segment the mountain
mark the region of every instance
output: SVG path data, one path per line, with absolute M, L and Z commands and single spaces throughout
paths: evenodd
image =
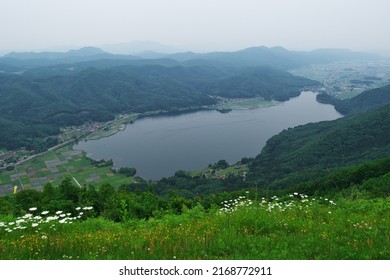
M 105 54 L 109 53 L 105 52 L 98 48 L 92 47 L 86 47 L 76 50 L 72 50 L 65 52 L 12 52 L 3 56 L 6 58 L 11 58 L 23 60 L 44 59 L 49 59 L 54 60 L 67 58 L 72 57 L 78 57 L 93 56 Z
M 91 47 L 88 47 L 77 50 L 73 50 L 66 52 L 44 52 L 10 53 L 0 58 L 0 71 L 9 72 L 21 72 L 39 67 L 45 67 L 62 64 L 68 65 L 78 63 L 87 62 L 90 67 L 102 67 L 102 60 L 109 65 L 122 65 L 131 64 L 131 60 L 146 61 L 152 60 L 156 64 L 169 60 L 185 66 L 198 65 L 204 65 L 217 67 L 221 69 L 249 67 L 266 66 L 276 69 L 285 70 L 316 63 L 327 63 L 336 61 L 355 60 L 371 60 L 380 59 L 380 56 L 370 54 L 354 52 L 346 50 L 328 49 L 318 50 L 310 52 L 289 51 L 281 47 L 268 48 L 264 47 L 254 47 L 234 52 L 221 52 L 203 53 L 185 52 L 170 54 L 160 52 L 155 48 L 151 50 L 145 49 L 139 52 L 139 56 L 112 54 L 97 48 Z M 151 64 L 141 62 L 138 64 Z
M 340 100 L 329 95 L 324 93 L 317 95 L 317 99 L 319 102 L 326 103 L 334 105 L 336 110 L 342 114 L 347 115 L 368 111 L 375 108 L 382 106 L 386 104 L 390 104 L 390 85 L 384 87 L 371 90 L 364 92 L 350 99 Z
M 386 105 L 377 109 L 336 120 L 309 124 L 285 130 L 269 139 L 260 154 L 256 157 L 251 166 L 252 177 L 258 178 L 265 183 L 271 183 L 275 187 L 285 187 L 295 182 L 300 182 L 326 174 L 331 170 L 337 168 L 361 163 L 367 160 L 388 156 L 390 152 L 390 105 Z
M 33 68 L 49 66 L 61 64 L 69 64 L 88 61 L 98 61 L 103 59 L 108 60 L 125 60 L 140 59 L 136 57 L 129 55 L 116 55 L 105 52 L 98 48 L 90 47 L 86 47 L 76 50 L 72 50 L 65 52 L 12 52 L 0 58 L 0 70 L 6 71 L 3 65 L 7 65 L 15 67 L 20 71 Z
M 241 98 L 262 97 L 266 99 L 273 99 L 279 101 L 285 101 L 300 94 L 303 85 L 308 86 L 315 86 L 320 84 L 318 82 L 309 80 L 305 78 L 294 76 L 285 71 L 278 70 L 268 67 L 259 67 L 248 67 L 237 73 L 226 78 L 212 81 L 212 83 L 207 85 L 207 91 L 209 94 L 231 98 Z
M 283 71 L 259 67 L 253 68 L 237 69 L 233 72 L 210 66 L 180 66 L 169 60 L 164 60 L 174 65 L 168 66 L 143 64 L 143 59 L 140 66 L 130 65 L 125 65 L 108 68 L 88 68 L 65 72 L 63 67 L 57 70 L 52 67 L 33 69 L 20 75 L 10 74 L 0 74 L 0 116 L 3 120 L 0 129 L 4 132 L 0 141 L 0 145 L 9 148 L 20 147 L 33 137 L 23 132 L 25 126 L 33 127 L 38 131 L 43 128 L 37 138 L 49 131 L 54 133 L 62 126 L 81 124 L 88 121 L 106 121 L 113 118 L 116 113 L 142 112 L 160 110 L 176 110 L 180 108 L 199 107 L 216 103 L 216 99 L 210 96 L 245 97 L 261 96 L 268 99 L 287 100 L 291 97 L 298 95 L 303 87 L 318 84 L 310 80 L 295 76 Z M 10 129 L 12 121 L 19 130 Z M 102 60 L 102 65 L 108 64 Z
M 215 52 L 202 54 L 190 52 L 178 53 L 167 56 L 180 62 L 195 60 L 207 60 L 222 63 L 226 65 L 245 66 L 269 66 L 275 68 L 286 70 L 312 64 L 321 63 L 328 63 L 336 61 L 365 60 L 375 60 L 380 59 L 379 55 L 349 51 L 350 50 L 330 49 L 322 49 L 309 52 L 299 51 L 290 51 L 280 47 L 266 48 L 268 47 L 253 47 L 235 52 Z
M 343 50 L 320 50 L 312 52 L 293 52 L 280 47 L 271 48 L 261 47 L 250 48 L 235 52 L 219 52 L 200 54 L 190 52 L 164 55 L 153 59 L 145 59 L 129 55 L 114 55 L 92 46 L 80 49 L 63 52 L 20 53 L 11 53 L 0 58 L 0 115 L 1 131 L 5 131 L 0 140 L 0 145 L 9 148 L 24 146 L 28 143 L 34 146 L 48 135 L 57 133 L 60 126 L 79 124 L 88 121 L 105 121 L 113 118 L 115 114 L 126 112 L 143 112 L 157 110 L 171 110 L 215 104 L 216 100 L 213 96 L 241 98 L 254 97 L 284 101 L 299 94 L 303 87 L 318 85 L 316 82 L 289 74 L 284 70 L 312 63 L 336 60 L 361 58 L 367 55 Z M 29 134 L 26 126 L 33 128 L 34 132 Z M 16 129 L 10 129 L 14 123 Z

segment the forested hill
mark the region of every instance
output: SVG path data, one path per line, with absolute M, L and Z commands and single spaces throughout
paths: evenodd
M 327 94 L 321 94 L 317 95 L 317 99 L 319 102 L 326 103 L 334 105 L 336 110 L 345 115 L 354 114 L 367 111 L 390 103 L 390 85 L 384 87 L 366 91 L 353 98 L 344 100 L 340 100 L 331 96 Z
M 390 152 L 390 104 L 379 109 L 336 120 L 309 124 L 286 130 L 268 140 L 261 153 L 255 159 L 251 165 L 251 177 L 259 179 L 262 183 L 270 184 L 275 187 L 286 187 L 292 183 L 305 181 L 326 174 L 332 169 L 361 163 L 367 160 L 388 156 Z
M 114 55 L 92 47 L 88 47 L 63 53 L 11 53 L 0 58 L 0 131 L 0 147 L 12 149 L 24 146 L 36 150 L 42 150 L 51 145 L 53 138 L 43 141 L 47 136 L 57 134 L 61 126 L 80 124 L 87 121 L 104 121 L 112 119 L 116 113 L 141 112 L 156 110 L 174 110 L 178 108 L 199 107 L 216 103 L 214 96 L 241 98 L 246 97 L 261 97 L 283 101 L 298 95 L 303 87 L 317 85 L 317 82 L 289 74 L 284 70 L 308 64 L 345 60 L 377 59 L 376 56 L 343 50 L 320 50 L 309 52 L 299 52 L 289 51 L 280 47 L 273 48 L 259 47 L 250 48 L 234 52 L 216 52 L 207 54 L 181 53 L 169 55 L 154 55 L 155 59 L 145 59 L 129 55 Z
M 111 54 L 100 49 L 92 47 L 87 47 L 76 50 L 71 50 L 67 52 L 33 52 L 19 53 L 13 52 L 4 56 L 0 57 L 0 71 L 11 72 L 21 72 L 39 67 L 50 67 L 61 65 L 63 69 L 73 68 L 73 71 L 79 69 L 85 69 L 86 64 L 92 67 L 106 67 L 105 64 L 113 66 L 113 64 L 120 65 L 131 65 L 150 64 L 150 60 L 158 64 L 167 62 L 185 65 L 210 65 L 224 68 L 229 67 L 246 67 L 269 66 L 277 69 L 286 70 L 312 64 L 320 64 L 338 61 L 371 61 L 381 59 L 381 57 L 374 54 L 354 52 L 348 50 L 338 49 L 321 49 L 308 52 L 300 51 L 292 51 L 279 47 L 268 48 L 263 46 L 258 47 L 252 47 L 233 52 L 222 52 L 200 53 L 187 52 L 171 54 L 163 54 L 147 52 L 147 55 L 142 57 L 142 52 L 139 56 Z
M 271 69 L 267 67 L 240 68 L 233 71 L 226 71 L 212 66 L 172 66 L 150 65 L 132 66 L 127 65 L 103 69 L 89 68 L 71 75 L 68 73 L 59 75 L 0 74 L 0 129 L 2 133 L 0 139 L 0 146 L 12 149 L 23 146 L 31 147 L 38 145 L 43 145 L 39 139 L 58 132 L 58 127 L 79 124 L 88 121 L 105 121 L 111 119 L 118 113 L 141 112 L 160 110 L 174 110 L 179 108 L 198 107 L 217 103 L 213 96 L 244 97 L 252 97 L 261 96 L 268 99 L 286 100 L 299 94 L 301 89 L 306 86 L 317 85 L 317 82 L 294 76 L 284 71 Z

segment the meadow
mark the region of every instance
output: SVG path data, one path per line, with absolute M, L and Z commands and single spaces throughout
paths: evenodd
M 261 198 L 250 192 L 232 199 L 226 200 L 206 210 L 200 203 L 191 209 L 184 207 L 181 214 L 166 213 L 147 219 L 127 219 L 122 222 L 113 222 L 100 217 L 95 217 L 93 207 L 85 206 L 78 207 L 71 213 L 65 213 L 60 210 L 52 213 L 33 207 L 19 217 L 4 216 L 0 217 L 0 259 L 10 260 L 31 259 L 53 259 L 60 260 L 79 259 L 88 260 L 137 259 L 171 260 L 176 259 L 186 260 L 271 259 L 283 260 L 290 259 L 320 259 L 324 260 L 331 259 L 390 259 L 390 239 L 389 198 L 361 199 L 340 198 L 333 200 L 322 197 L 309 197 L 303 194 L 295 193 L 281 197 Z

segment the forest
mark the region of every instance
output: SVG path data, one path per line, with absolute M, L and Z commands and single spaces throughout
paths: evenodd
M 190 66 L 186 67 L 182 66 L 166 67 L 158 65 L 149 65 L 145 66 L 122 66 L 105 69 L 90 68 L 72 75 L 51 75 L 35 77 L 30 75 L 0 74 L 0 128 L 3 132 L 0 141 L 0 147 L 11 149 L 26 147 L 30 149 L 40 150 L 51 145 L 44 140 L 49 136 L 59 134 L 59 128 L 72 125 L 80 125 L 88 121 L 97 121 L 101 122 L 112 120 L 117 114 L 126 113 L 141 113 L 160 110 L 171 111 L 188 108 L 200 108 L 204 106 L 216 104 L 216 96 L 231 97 L 262 97 L 266 99 L 286 100 L 299 94 L 302 87 L 317 85 L 317 82 L 294 76 L 286 72 L 265 67 L 260 67 L 238 70 L 228 74 L 216 67 Z
M 145 56 L 115 55 L 93 47 L 86 47 L 78 50 L 72 50 L 63 53 L 59 52 L 23 53 L 13 52 L 0 57 L 0 130 L 3 132 L 0 137 L 0 147 L 12 150 L 23 147 L 31 150 L 42 151 L 56 144 L 53 136 L 57 135 L 61 127 L 80 124 L 90 121 L 107 121 L 113 119 L 117 114 L 134 112 L 139 113 L 160 110 L 174 110 L 186 108 L 198 108 L 216 103 L 216 96 L 232 98 L 260 97 L 282 101 L 298 95 L 303 88 L 317 86 L 318 82 L 291 75 L 286 70 L 315 63 L 327 63 L 337 61 L 353 61 L 364 59 L 377 60 L 381 58 L 373 55 L 343 50 L 319 50 L 308 52 L 297 52 L 278 47 L 271 48 L 255 47 L 233 52 L 159 54 L 155 52 L 152 57 Z

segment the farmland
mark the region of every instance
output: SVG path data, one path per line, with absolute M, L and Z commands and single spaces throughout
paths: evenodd
M 96 183 L 100 184 L 108 182 L 115 186 L 126 183 L 130 183 L 133 179 L 120 175 L 114 175 L 109 164 L 105 165 L 94 166 L 91 160 L 87 158 L 85 154 L 81 151 L 72 151 L 72 145 L 68 145 L 48 153 L 34 158 L 17 166 L 12 171 L 2 170 L 0 174 L 0 196 L 14 191 L 14 186 L 18 186 L 18 190 L 25 189 L 30 189 L 41 190 L 46 183 L 57 185 L 62 181 L 64 177 L 73 177 L 80 185 Z

